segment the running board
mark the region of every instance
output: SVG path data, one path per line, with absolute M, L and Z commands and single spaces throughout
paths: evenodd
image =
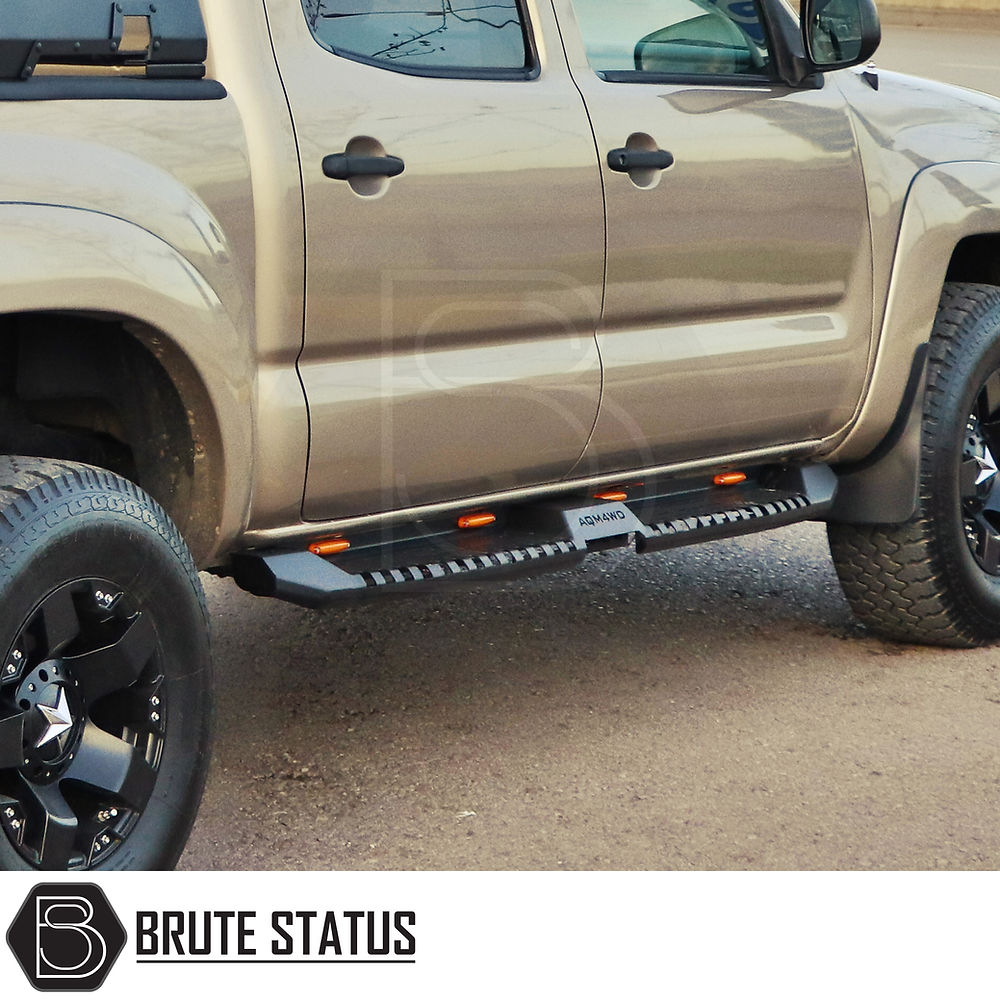
M 750 533 L 799 521 L 821 518 L 831 509 L 836 492 L 837 476 L 824 464 L 798 468 L 768 467 L 752 470 L 738 487 L 709 485 L 704 480 L 623 486 L 624 499 L 601 499 L 573 494 L 554 500 L 508 506 L 494 511 L 495 522 L 472 530 L 457 528 L 454 520 L 423 521 L 351 537 L 349 549 L 329 558 L 309 551 L 254 551 L 234 556 L 232 573 L 238 585 L 254 594 L 274 597 L 309 607 L 388 594 L 415 594 L 437 587 L 470 586 L 573 567 L 589 553 L 633 544 L 639 553 Z

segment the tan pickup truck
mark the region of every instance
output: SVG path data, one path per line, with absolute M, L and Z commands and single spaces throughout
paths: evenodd
M 5 0 L 0 34 L 0 590 L 0 869 L 167 868 L 176 862 L 197 809 L 210 749 L 211 689 L 206 616 L 196 568 L 230 575 L 247 590 L 312 606 L 482 582 L 573 565 L 595 550 L 629 545 L 641 553 L 811 519 L 827 521 L 834 560 L 852 607 L 873 631 L 904 640 L 972 646 L 1000 635 L 1000 102 L 868 65 L 880 34 L 871 0 L 804 0 L 797 15 L 781 0 L 236 0 Z

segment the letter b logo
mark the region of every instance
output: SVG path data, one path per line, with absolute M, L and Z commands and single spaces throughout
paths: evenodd
M 43 884 L 35 887 L 23 904 L 8 932 L 8 944 L 34 988 L 44 991 L 72 991 L 95 990 L 101 985 L 127 941 L 125 931 L 100 888 L 90 884 Z

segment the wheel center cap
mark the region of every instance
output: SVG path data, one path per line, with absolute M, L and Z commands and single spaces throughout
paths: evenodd
M 976 480 L 975 485 L 979 486 L 992 480 L 998 473 L 999 469 L 989 449 L 984 447 L 982 456 L 977 456 L 975 460 L 979 468 L 979 473 Z
M 62 662 L 51 659 L 40 664 L 23 679 L 12 700 L 22 711 L 23 726 L 22 731 L 24 763 L 33 780 L 48 780 L 57 777 L 61 770 L 73 758 L 70 754 L 79 735 L 86 717 L 85 705 L 77 694 Z
M 43 695 L 35 707 L 44 720 L 45 728 L 34 744 L 35 749 L 39 749 L 53 741 L 58 739 L 73 728 L 75 723 L 70 710 L 65 688 L 53 684 Z

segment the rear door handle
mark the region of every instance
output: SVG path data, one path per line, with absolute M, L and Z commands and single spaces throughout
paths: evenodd
M 347 180 L 354 177 L 369 176 L 395 177 L 403 173 L 405 166 L 403 159 L 393 156 L 371 156 L 340 153 L 326 156 L 321 163 L 324 175 L 332 179 Z
M 674 157 L 670 152 L 663 150 L 654 150 L 650 151 L 631 148 L 618 148 L 610 151 L 607 156 L 608 166 L 612 171 L 626 173 L 632 170 L 645 169 L 656 169 L 665 170 L 674 164 Z

